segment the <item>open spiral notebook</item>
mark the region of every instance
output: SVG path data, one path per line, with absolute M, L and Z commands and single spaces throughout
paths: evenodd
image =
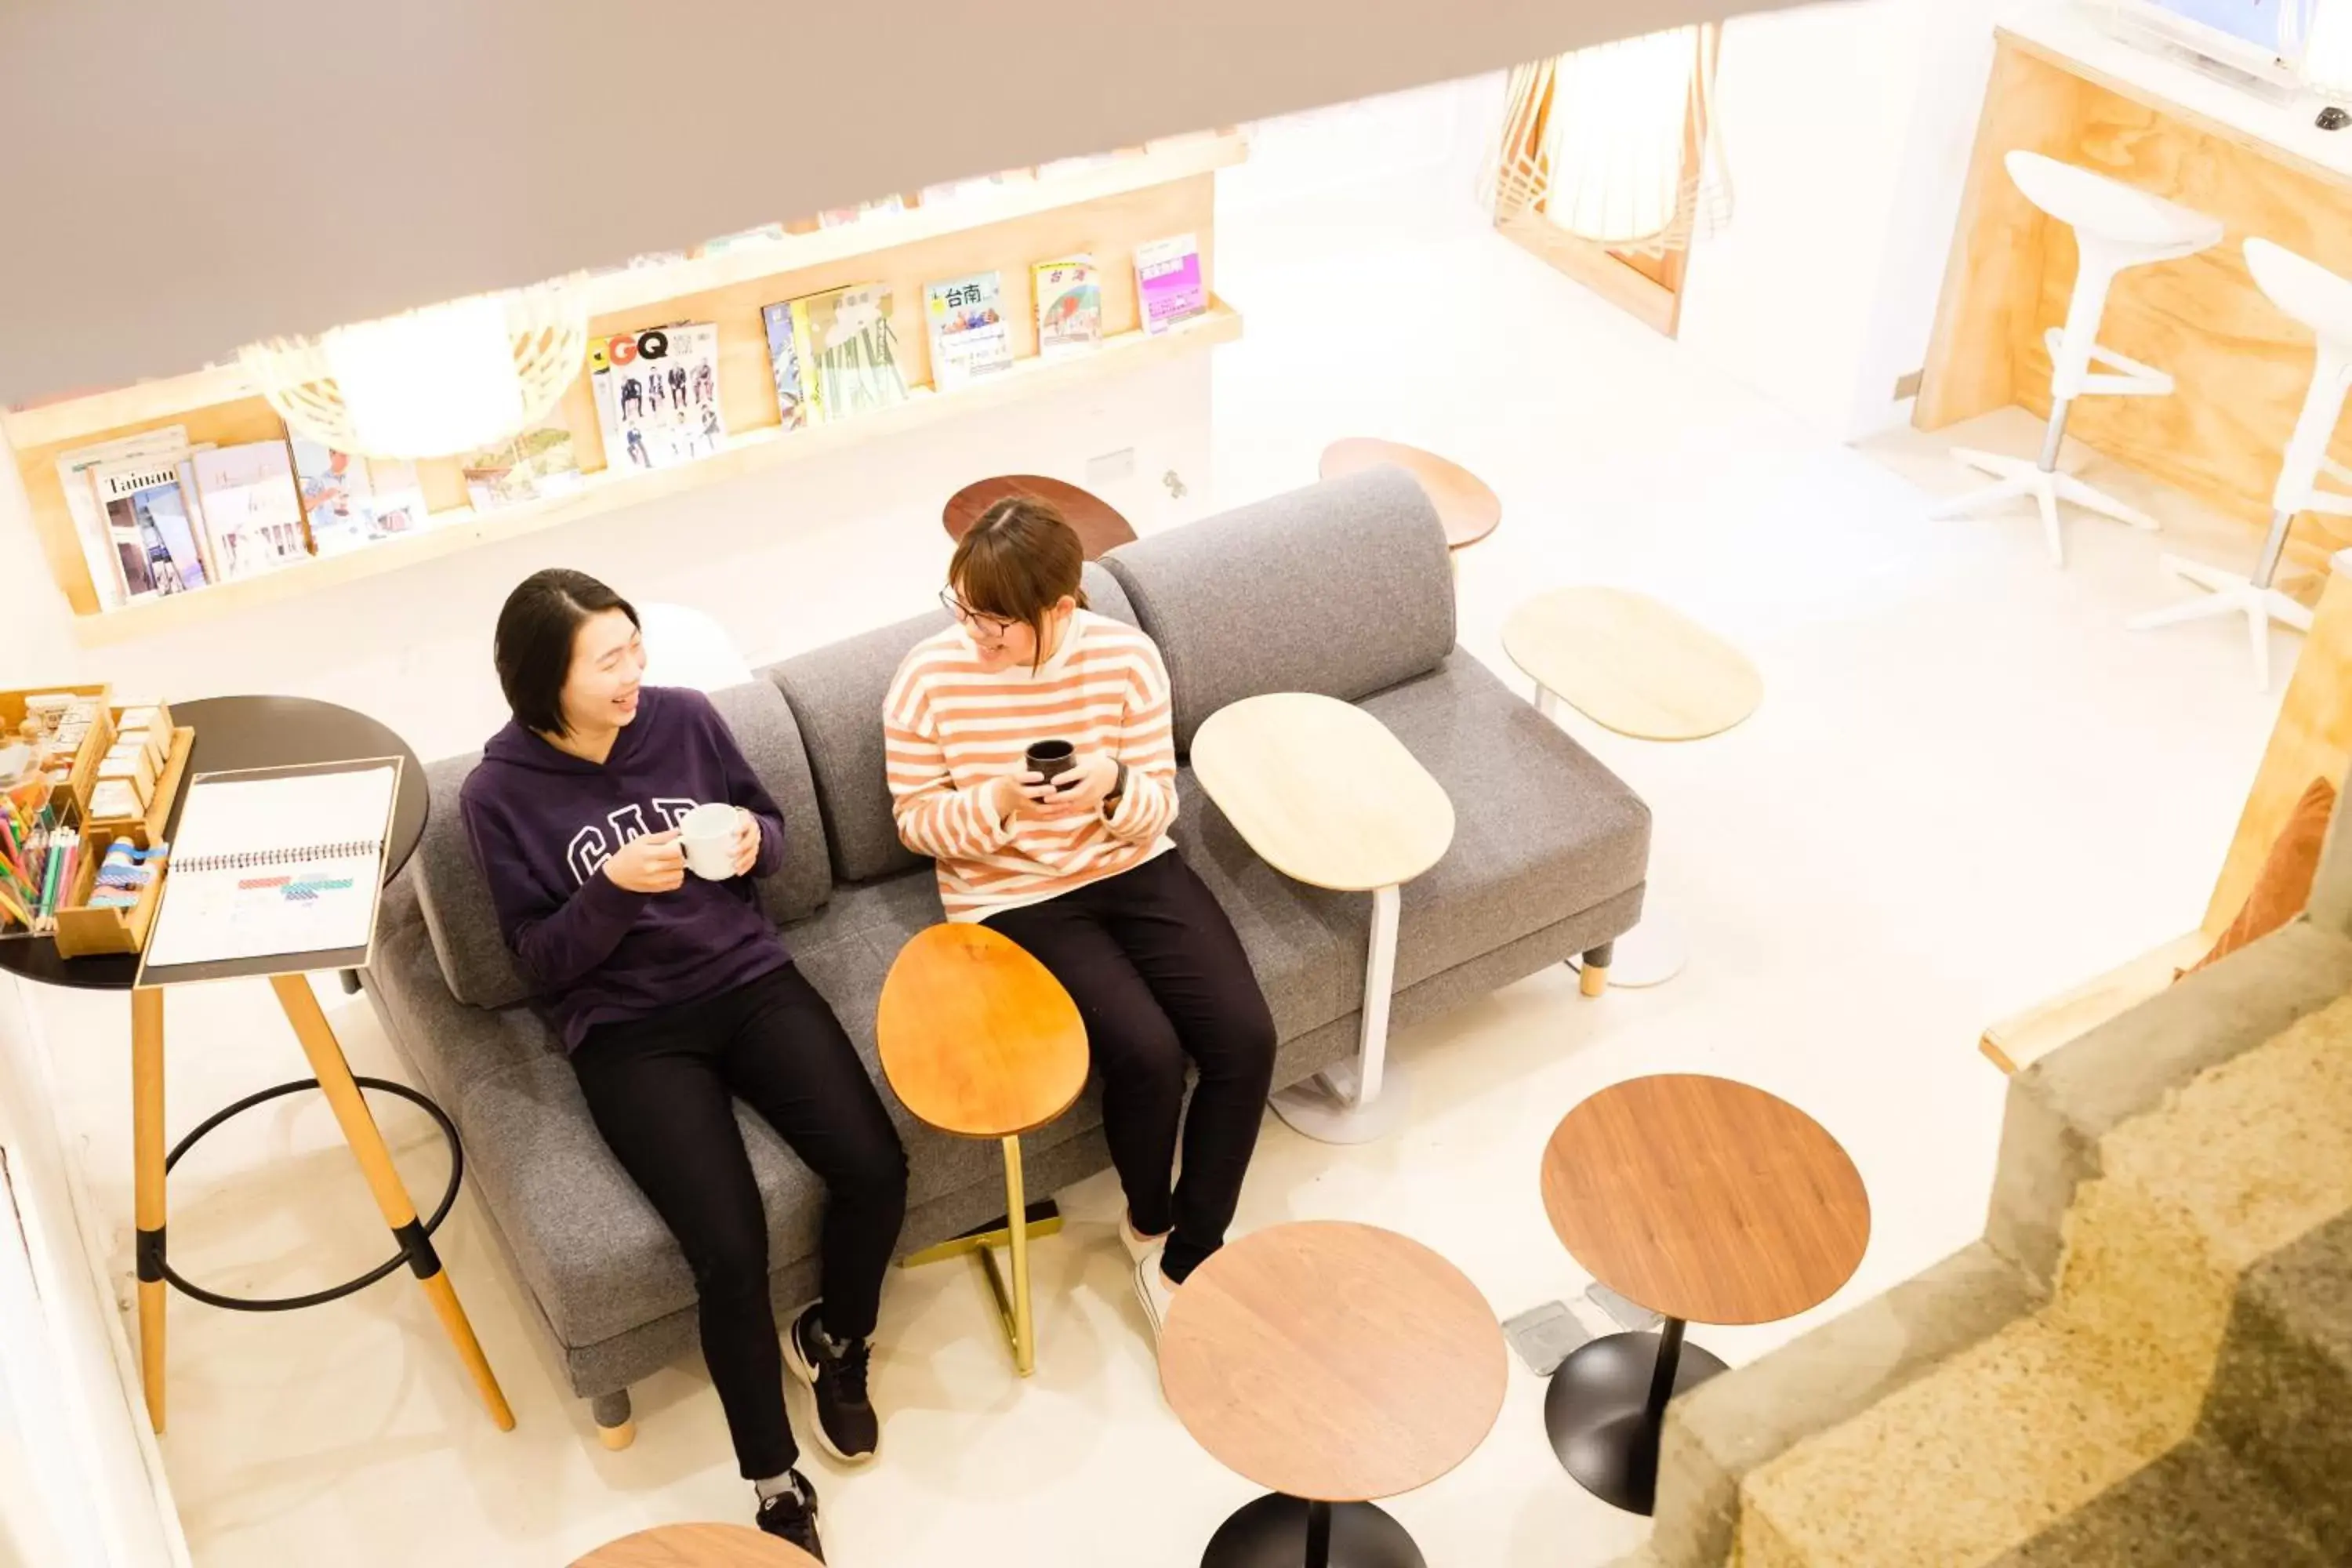
M 139 984 L 143 986 L 215 978 L 365 966 L 373 942 L 385 846 L 403 761 L 397 757 L 283 768 L 203 773 L 193 779 L 174 831 L 159 912 L 145 949 Z

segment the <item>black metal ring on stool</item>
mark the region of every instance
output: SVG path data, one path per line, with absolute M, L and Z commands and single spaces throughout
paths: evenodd
M 210 1305 L 228 1310 L 257 1312 L 291 1310 L 324 1304 L 352 1294 L 385 1278 L 411 1259 L 404 1249 L 371 1271 L 343 1283 L 298 1297 L 257 1300 L 232 1297 L 207 1289 L 183 1278 L 159 1257 L 157 1260 L 163 1278 L 185 1295 Z M 446 1191 L 421 1229 L 429 1237 L 450 1214 L 460 1189 L 463 1172 L 462 1145 L 454 1121 L 434 1100 L 408 1086 L 375 1078 L 355 1077 L 353 1080 L 361 1089 L 380 1090 L 404 1100 L 426 1111 L 440 1128 L 451 1154 L 451 1168 Z M 320 1087 L 317 1079 L 302 1079 L 276 1085 L 232 1103 L 199 1123 L 170 1151 L 163 1164 L 166 1174 L 199 1140 L 228 1120 L 268 1100 Z

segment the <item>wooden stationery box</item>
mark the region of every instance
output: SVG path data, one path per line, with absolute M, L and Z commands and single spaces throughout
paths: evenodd
M 52 693 L 94 700 L 97 710 L 92 723 L 75 756 L 74 765 L 67 786 L 52 792 L 51 805 L 61 809 L 69 797 L 77 810 L 86 808 L 100 763 L 113 742 L 112 711 L 107 701 L 110 686 L 100 683 L 89 685 L 58 685 L 0 691 L 0 744 L 15 737 L 26 714 L 26 699 Z
M 159 904 L 167 870 L 153 877 L 134 905 L 125 908 L 88 908 L 107 847 L 124 834 L 92 826 L 85 829 L 83 855 L 68 898 L 56 911 L 55 944 L 60 956 L 68 959 L 92 955 L 136 953 L 142 950 Z
M 196 731 L 192 726 L 182 726 L 173 730 L 168 758 L 158 778 L 147 808 L 142 816 L 124 818 L 89 819 L 87 825 L 93 834 L 103 833 L 110 837 L 130 836 L 136 848 L 150 848 L 162 840 L 173 806 L 184 784 Z

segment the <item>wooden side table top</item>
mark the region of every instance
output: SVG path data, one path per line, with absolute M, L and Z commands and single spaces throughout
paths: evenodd
M 951 540 L 961 541 L 990 507 L 1010 496 L 1024 495 L 1052 503 L 1078 534 L 1086 560 L 1093 561 L 1119 545 L 1135 541 L 1138 535 L 1123 515 L 1091 491 L 1063 480 L 1037 475 L 1004 475 L 980 480 L 957 491 L 945 505 L 941 524 Z
M 1381 466 L 1399 467 L 1411 473 L 1430 499 L 1444 526 L 1449 549 L 1461 550 L 1484 540 L 1498 527 L 1502 513 L 1502 503 L 1492 489 L 1465 468 L 1449 459 L 1408 445 L 1370 437 L 1349 437 L 1326 447 L 1319 461 L 1319 478 L 1328 479 Z
M 919 933 L 902 949 L 886 978 L 877 1014 L 877 1054 L 887 1079 L 907 1108 L 930 1126 L 962 1136 L 1001 1138 L 1028 1132 L 1055 1120 L 1075 1101 L 1087 1079 L 1089 1058 L 1086 1029 L 1074 1002 L 1046 968 L 1010 939 L 978 923 L 941 923 Z
M 1582 1101 L 1558 1125 L 1543 1154 L 1540 1188 L 1557 1236 L 1580 1265 L 1612 1290 L 1668 1317 L 1719 1325 L 1758 1324 L 1790 1317 L 1827 1300 L 1853 1275 L 1866 1249 L 1871 1225 L 1868 1197 L 1852 1160 L 1827 1131 L 1802 1111 L 1762 1089 L 1707 1075 L 1658 1075 L 1620 1082 Z
M 1256 853 L 1286 876 L 1312 886 L 1356 892 L 1402 884 L 1431 868 L 1449 847 L 1455 826 L 1454 808 L 1443 787 L 1378 720 L 1360 708 L 1317 694 L 1278 693 L 1246 699 L 1213 713 L 1195 735 L 1190 758 L 1199 783 Z
M 751 1527 L 728 1524 L 704 1523 L 664 1526 L 619 1538 L 576 1560 L 570 1568 L 817 1568 L 816 1559 L 784 1542 Z
M 1523 672 L 1604 727 L 1636 738 L 1658 741 L 1695 740 L 1727 730 L 1749 717 L 1763 699 L 1762 677 L 1744 655 L 1688 617 L 1647 595 L 1616 588 L 1591 585 L 1559 589 L 1527 601 L 1510 615 L 1502 632 L 1506 651 Z
M 1426 1486 L 1458 1466 L 1484 1440 L 1499 1414 L 1508 1377 L 1504 1341 L 1491 1308 L 1475 1286 L 1445 1258 L 1407 1237 L 1376 1227 L 1336 1221 L 1282 1225 L 1232 1242 L 1196 1269 L 1172 1299 L 1160 1352 L 1163 1388 L 1175 1413 L 1206 1451 L 1246 1479 L 1292 1497 L 1328 1502 L 1371 1501 Z

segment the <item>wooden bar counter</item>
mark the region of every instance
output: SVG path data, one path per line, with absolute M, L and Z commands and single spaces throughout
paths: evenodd
M 2225 243 L 2188 259 L 2128 270 L 2116 283 L 2099 338 L 2103 345 L 2174 374 L 2178 390 L 2169 397 L 2085 397 L 2074 405 L 2068 435 L 2245 523 L 2248 566 L 2270 517 L 2273 486 L 2314 367 L 2311 334 L 2273 308 L 2251 281 L 2241 247 L 2260 235 L 2352 278 L 2352 131 L 2318 131 L 2314 101 L 2278 106 L 2108 34 L 2091 13 L 2063 3 L 2014 13 L 1997 32 L 1998 47 L 1914 423 L 1930 431 L 2013 403 L 2046 418 L 2052 365 L 2043 335 L 2063 321 L 2077 267 L 2073 231 L 2032 207 L 2007 176 L 2002 156 L 2020 147 L 2080 164 L 2224 220 Z M 2295 523 L 2289 556 L 2314 570 L 2347 542 L 2307 513 Z M 2352 438 L 2339 433 L 2332 456 L 2352 462 Z

